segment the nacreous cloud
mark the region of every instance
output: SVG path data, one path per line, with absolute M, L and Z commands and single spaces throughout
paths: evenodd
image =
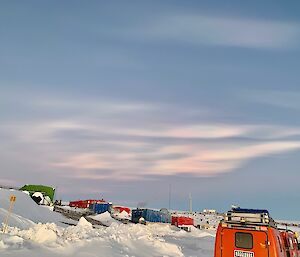
M 61 107 L 56 100 L 55 105 L 60 109 L 67 108 L 69 112 L 74 107 L 74 114 L 72 118 L 68 116 L 64 119 L 39 119 L 32 121 L 27 120 L 0 126 L 0 135 L 5 135 L 11 147 L 15 146 L 14 159 L 23 159 L 32 166 L 42 170 L 59 170 L 59 176 L 72 178 L 122 180 L 146 179 L 154 175 L 174 175 L 181 174 L 197 176 L 215 176 L 225 172 L 229 172 L 242 167 L 244 163 L 257 158 L 300 149 L 300 140 L 290 138 L 300 137 L 300 129 L 296 127 L 289 127 L 261 124 L 250 124 L 220 123 L 203 121 L 197 116 L 196 120 L 184 121 L 179 115 L 176 121 L 165 116 L 169 109 L 176 113 L 175 106 L 162 106 L 144 105 L 142 109 L 139 104 L 132 103 L 128 109 L 128 103 L 118 101 L 117 106 L 111 100 L 107 105 L 104 101 L 94 102 L 90 101 L 81 103 L 80 110 L 76 104 L 64 102 Z M 188 113 L 190 110 L 185 110 L 181 113 Z M 48 104 L 40 107 L 47 108 Z M 207 120 L 206 116 L 203 120 Z
M 300 149 L 300 142 L 275 141 L 268 143 L 261 143 L 250 145 L 244 145 L 239 143 L 233 144 L 206 144 L 189 146 L 173 147 L 167 147 L 162 149 L 162 153 L 172 153 L 189 152 L 192 154 L 187 158 L 179 159 L 171 162 L 165 160 L 159 161 L 156 167 L 156 171 L 163 170 L 169 174 L 184 173 L 206 176 L 213 176 L 217 174 L 234 170 L 241 167 L 245 162 L 258 157 L 262 157 L 278 153 Z

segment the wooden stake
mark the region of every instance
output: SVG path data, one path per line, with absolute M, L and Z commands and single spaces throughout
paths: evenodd
M 7 216 L 6 217 L 4 223 L 3 231 L 1 232 L 5 233 L 8 226 L 9 218 L 10 218 L 13 206 L 16 200 L 16 196 L 12 195 L 10 197 L 10 204 Z

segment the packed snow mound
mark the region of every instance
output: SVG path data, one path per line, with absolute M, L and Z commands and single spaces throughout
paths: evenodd
M 103 224 L 107 226 L 110 226 L 115 223 L 118 224 L 119 222 L 113 218 L 112 218 L 110 213 L 108 212 L 104 212 L 104 213 L 96 215 L 88 216 L 91 218 L 95 220 L 99 221 Z
M 22 229 L 27 229 L 33 225 L 35 224 L 35 223 L 28 219 L 22 217 L 22 216 L 12 213 L 10 215 L 9 221 L 9 225 L 11 226 L 18 227 Z M 0 216 L 1 222 L 4 221 L 4 217 L 7 217 L 8 215 L 8 211 L 4 209 L 0 208 Z
M 213 237 L 214 239 L 215 235 L 215 231 L 210 230 L 209 232 L 207 231 L 200 230 L 194 227 L 191 227 L 191 233 L 190 231 L 191 235 L 194 235 L 192 236 L 200 238 L 205 237 Z
M 183 230 L 169 224 L 153 223 L 145 226 L 145 229 L 150 232 L 154 230 L 156 235 L 161 237 L 170 236 L 178 238 L 189 237 L 193 236 L 194 237 L 198 238 L 209 237 L 215 237 L 215 231 L 209 231 L 200 230 L 196 228 L 192 227 L 192 231 L 191 232 L 187 232 Z
M 131 219 L 131 215 L 127 213 L 127 212 L 123 210 L 121 213 L 114 213 L 113 216 L 114 218 L 121 219 L 125 219 L 129 220 Z
M 16 195 L 16 201 L 13 206 L 11 219 L 9 221 L 9 225 L 21 228 L 23 229 L 28 228 L 32 225 L 32 222 L 37 223 L 41 222 L 42 223 L 53 222 L 59 224 L 63 224 L 60 222 L 65 222 L 68 220 L 62 216 L 62 215 L 52 211 L 47 208 L 38 205 L 31 199 L 29 195 L 21 191 L 2 189 L 0 189 L 0 220 L 4 220 L 7 214 L 7 210 L 9 209 L 10 203 L 10 195 Z
M 194 229 L 189 233 L 169 224 L 160 224 L 156 223 L 147 225 L 135 224 L 123 224 L 113 219 L 108 212 L 90 217 L 107 225 L 108 227 L 98 226 L 96 230 L 85 218 L 81 218 L 78 222 L 76 226 L 71 226 L 65 227 L 61 226 L 59 221 L 65 220 L 62 216 L 56 213 L 52 212 L 47 208 L 38 205 L 26 194 L 18 191 L 2 190 L 0 192 L 0 218 L 6 216 L 9 205 L 9 198 L 11 194 L 16 195 L 17 199 L 13 209 L 7 231 L 4 235 L 0 230 L 0 256 L 19 257 L 19 256 L 28 257 L 45 257 L 62 256 L 83 257 L 90 256 L 105 257 L 109 256 L 116 257 L 175 257 L 194 256 L 209 257 L 213 256 L 214 235 L 215 231 Z
M 161 224 L 155 223 L 147 225 L 135 224 L 123 224 L 112 219 L 109 213 L 105 213 L 94 216 L 102 222 L 108 219 L 115 221 L 108 227 L 99 227 L 95 230 L 85 218 L 81 218 L 76 226 L 71 226 L 64 228 L 54 223 L 36 224 L 32 222 L 30 227 L 26 229 L 22 229 L 19 227 L 9 227 L 6 234 L 0 234 L 0 257 L 4 256 L 17 257 L 21 256 L 28 257 L 44 257 L 63 256 L 82 257 L 91 256 L 108 257 L 106 256 L 119 257 L 131 256 L 140 257 L 175 257 L 194 256 L 209 257 L 213 256 L 214 232 L 194 229 L 189 233 L 169 224 Z M 29 222 L 24 218 L 16 216 L 23 222 Z
M 37 224 L 27 230 L 22 230 L 10 227 L 8 229 L 8 234 L 3 235 L 3 239 L 0 244 L 0 254 L 1 256 L 10 251 L 16 249 L 22 249 L 30 252 L 34 250 L 35 253 L 46 250 L 52 252 L 53 257 L 63 253 L 68 256 L 87 256 L 87 248 L 101 257 L 114 256 L 127 256 L 150 257 L 156 256 L 173 257 L 183 257 L 184 255 L 179 247 L 175 244 L 167 242 L 162 238 L 158 238 L 156 231 L 152 231 L 156 227 L 149 227 L 141 225 L 136 225 L 132 224 L 128 225 L 121 224 L 109 227 L 103 227 L 99 229 L 90 228 L 86 221 L 82 219 L 77 226 L 71 226 L 67 228 L 60 227 L 53 223 L 41 224 Z M 169 228 L 166 228 L 165 235 L 170 232 Z M 12 256 L 21 256 L 19 255 L 9 255 Z M 85 251 L 81 250 L 85 247 Z M 32 256 L 31 254 L 25 256 Z
M 79 221 L 78 222 L 77 226 L 80 227 L 84 227 L 90 229 L 94 228 L 93 227 L 91 223 L 87 221 L 84 217 L 81 217 Z
M 53 243 L 56 242 L 57 238 L 57 233 L 58 229 L 54 223 L 50 223 L 42 224 L 40 223 L 33 226 L 27 230 L 11 230 L 11 234 L 16 234 L 14 235 L 20 237 L 25 240 L 29 240 L 40 244 L 46 244 L 48 245 Z

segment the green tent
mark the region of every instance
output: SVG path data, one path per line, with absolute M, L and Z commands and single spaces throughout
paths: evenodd
M 36 192 L 40 192 L 44 194 L 44 195 L 49 197 L 53 203 L 54 200 L 55 188 L 43 185 L 29 185 L 27 184 L 20 188 L 21 191 L 27 191 L 31 194 L 35 193 Z

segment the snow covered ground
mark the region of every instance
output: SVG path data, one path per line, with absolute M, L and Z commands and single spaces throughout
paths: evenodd
M 105 257 L 110 256 L 132 256 L 141 257 L 162 256 L 166 257 L 197 256 L 209 257 L 213 256 L 213 247 L 214 237 L 209 233 L 200 231 L 196 229 L 189 233 L 168 225 L 153 224 L 148 226 L 131 224 L 130 225 L 113 223 L 110 227 L 106 228 L 93 229 L 91 225 L 82 217 L 78 225 L 65 228 L 59 227 L 53 223 L 35 225 L 27 230 L 21 230 L 14 227 L 10 227 L 7 233 L 0 242 L 0 256 L 7 256 L 83 256 L 101 256 Z
M 50 209 L 38 205 L 26 194 L 22 192 L 4 189 L 0 189 L 0 219 L 4 220 L 8 213 L 9 203 L 9 199 L 11 195 L 15 195 L 17 199 L 11 215 L 6 233 L 2 233 L 2 223 L 0 235 L 0 256 L 21 257 L 49 257 L 58 256 L 89 257 L 93 256 L 102 257 L 202 257 L 213 257 L 213 253 L 215 236 L 215 228 L 222 216 L 212 214 L 210 215 L 199 213 L 188 213 L 177 211 L 177 215 L 187 215 L 194 218 L 196 225 L 207 225 L 206 229 L 200 230 L 193 227 L 190 233 L 179 229 L 168 224 L 155 224 L 145 225 L 128 223 L 130 224 L 125 224 L 115 219 L 107 212 L 102 214 L 89 216 L 91 218 L 100 221 L 108 227 L 100 226 L 92 226 L 85 218 L 81 218 L 76 226 L 65 225 L 71 222 L 63 216 L 54 212 Z M 130 218 L 126 212 L 117 215 L 118 219 Z M 300 228 L 291 228 L 299 232 L 300 234 Z
M 47 207 L 37 205 L 27 194 L 20 191 L 10 190 L 4 189 L 0 189 L 0 219 L 2 222 L 7 215 L 7 210 L 9 209 L 10 201 L 10 196 L 12 195 L 16 196 L 16 201 L 13 207 L 12 214 L 10 220 L 10 225 L 25 229 L 30 227 L 33 223 L 37 223 L 39 222 L 44 223 L 49 222 L 53 222 L 64 227 L 63 222 L 68 222 L 68 220 L 63 216 L 59 214 L 49 210 L 49 208 Z
M 4 219 L 6 215 L 9 204 L 9 197 L 12 193 L 17 196 L 17 201 L 13 209 L 13 213 L 9 222 L 9 226 L 5 234 L 0 233 L 0 256 L 20 257 L 51 256 L 64 256 L 87 257 L 91 256 L 134 257 L 182 257 L 186 256 L 201 257 L 213 257 L 214 236 L 215 230 L 199 230 L 195 228 L 189 233 L 167 224 L 152 224 L 147 226 L 138 224 L 123 224 L 111 218 L 108 213 L 95 216 L 93 218 L 102 222 L 107 222 L 108 227 L 94 227 L 82 217 L 76 226 L 66 226 L 64 217 L 48 209 L 37 205 L 31 200 L 29 196 L 21 192 L 1 189 L 0 192 L 0 219 Z

